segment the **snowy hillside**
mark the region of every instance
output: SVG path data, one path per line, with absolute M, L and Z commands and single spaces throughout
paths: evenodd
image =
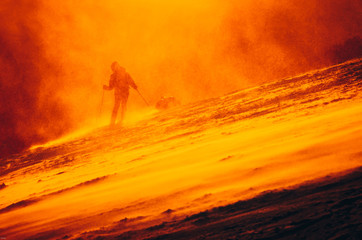
M 136 123 L 114 129 L 106 127 L 67 141 L 42 146 L 0 160 L 0 235 L 10 239 L 22 239 L 75 238 L 86 232 L 91 232 L 91 236 L 115 236 L 128 231 L 146 228 L 167 221 L 176 220 L 209 209 L 252 198 L 264 191 L 289 187 L 314 179 L 361 166 L 362 118 L 362 59 L 357 59 L 342 64 L 232 93 L 224 96 L 173 108 L 166 111 L 156 113 Z

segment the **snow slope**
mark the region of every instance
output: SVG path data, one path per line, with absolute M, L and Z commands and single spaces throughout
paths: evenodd
M 75 238 L 86 232 L 109 229 L 101 234 L 117 234 L 154 225 L 170 219 L 177 219 L 215 207 L 231 204 L 239 200 L 252 198 L 266 190 L 285 188 L 327 175 L 362 166 L 362 93 L 362 59 L 356 59 L 342 64 L 269 83 L 254 88 L 238 91 L 224 96 L 182 106 L 154 114 L 141 121 L 122 128 L 110 129 L 106 127 L 67 141 L 46 145 L 0 160 L 0 184 L 5 183 L 0 190 L 0 235 L 10 239 L 38 239 Z

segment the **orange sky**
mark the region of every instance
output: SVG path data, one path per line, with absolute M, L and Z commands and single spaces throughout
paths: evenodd
M 6 147 L 1 152 L 15 151 L 39 142 L 46 141 L 78 127 L 97 116 L 102 92 L 101 85 L 107 83 L 110 73 L 110 63 L 116 59 L 126 68 L 139 86 L 142 93 L 152 104 L 164 95 L 175 97 L 184 103 L 224 94 L 234 90 L 298 73 L 332 63 L 333 59 L 328 52 L 332 47 L 360 34 L 361 2 L 357 0 L 339 1 L 335 0 L 281 1 L 235 1 L 208 0 L 192 1 L 135 0 L 115 1 L 33 1 L 21 0 L 16 2 L 5 0 L 0 3 L 0 19 L 3 24 L 0 28 L 0 39 L 3 47 L 0 51 L 1 74 L 2 102 L 9 103 L 2 107 L 2 141 L 12 146 L 13 150 Z M 142 100 L 131 91 L 129 110 L 135 112 L 144 106 Z M 108 117 L 113 101 L 113 94 L 105 94 L 104 113 Z

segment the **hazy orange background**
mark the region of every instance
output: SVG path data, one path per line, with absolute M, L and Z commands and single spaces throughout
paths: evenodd
M 101 85 L 108 82 L 111 61 L 118 60 L 134 78 L 144 96 L 152 103 L 164 95 L 173 95 L 184 103 L 223 94 L 238 89 L 352 58 L 361 56 L 361 20 L 362 3 L 358 0 L 314 0 L 300 1 L 296 0 L 226 1 L 221 0 L 177 1 L 153 0 L 98 1 L 90 0 L 81 1 L 1 0 L 0 5 L 0 40 L 1 118 L 0 147 L 1 155 L 21 150 L 34 144 L 47 141 L 91 122 L 98 117 L 102 92 Z M 130 99 L 130 111 L 136 112 L 145 105 L 134 92 Z M 102 114 L 108 119 L 113 99 L 112 93 L 106 93 Z

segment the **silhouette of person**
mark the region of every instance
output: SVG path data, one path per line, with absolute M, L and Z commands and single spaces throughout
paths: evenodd
M 137 86 L 134 81 L 124 68 L 120 66 L 118 62 L 114 62 L 110 65 L 113 72 L 110 77 L 109 86 L 103 85 L 104 90 L 114 90 L 114 94 L 115 98 L 114 105 L 112 113 L 110 125 L 114 127 L 117 117 L 117 113 L 121 104 L 121 116 L 120 123 L 122 124 L 125 115 L 126 107 L 127 102 L 129 94 L 129 88 L 130 86 L 136 90 L 137 90 Z

